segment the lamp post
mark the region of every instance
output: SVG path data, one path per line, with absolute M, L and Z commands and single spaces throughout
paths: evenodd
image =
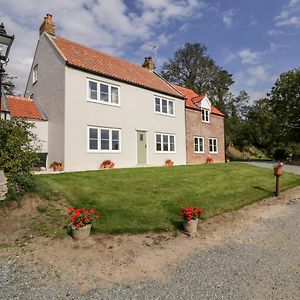
M 14 35 L 7 35 L 3 22 L 0 25 L 0 119 L 1 117 L 1 113 L 2 109 L 1 109 L 2 89 L 2 79 L 5 72 L 4 68 L 3 66 L 7 64 L 9 60 L 8 61 L 8 56 L 14 39 Z

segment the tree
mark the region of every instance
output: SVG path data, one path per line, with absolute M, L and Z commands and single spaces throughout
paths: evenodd
M 207 94 L 217 107 L 224 111 L 224 98 L 233 82 L 232 75 L 225 70 L 215 64 L 214 60 L 209 57 L 206 53 L 207 49 L 205 45 L 201 43 L 187 43 L 175 53 L 174 58 L 171 59 L 163 65 L 161 73 L 163 77 L 169 81 L 193 90 L 199 94 Z
M 300 143 L 300 68 L 294 69 L 280 75 L 272 89 L 269 95 L 270 99 L 270 105 L 272 109 L 273 113 L 276 117 L 276 123 L 278 130 L 278 137 L 282 142 L 286 143 L 293 142 Z
M 0 144 L 0 169 L 4 171 L 8 179 L 8 190 L 9 198 L 13 199 L 17 199 L 32 187 L 31 174 L 32 169 L 36 164 L 38 160 L 36 152 L 38 151 L 39 147 L 36 141 L 36 136 L 31 131 L 33 124 L 22 120 L 0 120 L 0 131 L 1 135 Z
M 4 73 L 2 79 L 2 88 L 4 93 L 10 95 L 14 95 L 15 85 L 13 81 L 14 77 L 15 78 L 17 77 L 10 76 L 8 73 Z

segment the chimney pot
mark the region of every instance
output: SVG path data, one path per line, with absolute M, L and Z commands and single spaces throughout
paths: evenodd
M 145 60 L 143 64 L 142 63 L 142 67 L 143 67 L 149 70 L 150 71 L 154 71 L 156 67 L 154 61 L 153 63 L 152 57 L 145 57 Z
M 41 24 L 39 32 L 40 32 L 40 36 L 43 32 L 46 32 L 51 35 L 55 36 L 56 35 L 56 31 L 54 22 L 52 20 L 52 14 L 47 13 L 42 24 Z

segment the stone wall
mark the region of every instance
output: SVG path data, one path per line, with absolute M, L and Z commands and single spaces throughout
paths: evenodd
M 7 179 L 3 171 L 0 171 L 0 201 L 3 201 L 4 200 L 7 193 Z
M 214 162 L 225 162 L 224 127 L 224 118 L 218 115 L 210 114 L 210 123 L 206 123 L 202 122 L 201 116 L 201 112 L 197 110 L 186 108 L 186 132 L 187 154 L 187 164 L 193 164 L 206 163 L 207 157 L 211 156 Z M 194 138 L 195 136 L 204 138 L 204 153 L 195 153 L 194 148 Z M 218 148 L 218 153 L 209 153 L 209 138 L 217 138 Z

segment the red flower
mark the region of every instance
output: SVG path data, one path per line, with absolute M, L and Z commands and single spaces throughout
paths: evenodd
M 76 218 L 76 216 L 74 216 L 70 218 L 70 222 L 73 223 L 75 222 Z
M 95 211 L 95 209 L 93 208 L 92 209 L 91 208 L 89 212 L 91 213 L 94 213 Z
M 68 213 L 71 214 L 74 210 L 74 208 L 69 208 Z

